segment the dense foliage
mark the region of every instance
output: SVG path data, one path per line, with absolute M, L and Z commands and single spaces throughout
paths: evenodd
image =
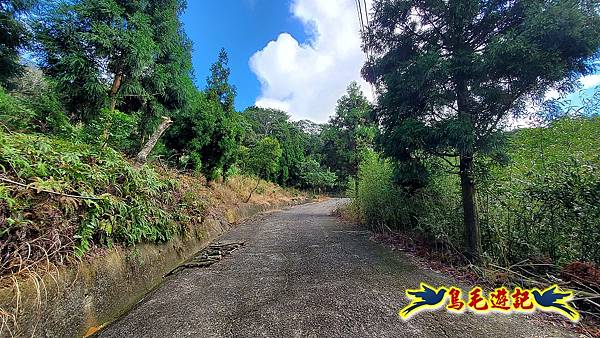
M 245 171 L 253 173 L 264 179 L 272 179 L 274 175 L 278 172 L 280 160 L 282 156 L 282 150 L 278 140 L 268 136 L 266 136 L 260 140 L 250 149 L 245 149 L 244 156 L 242 163 Z
M 477 180 L 480 184 L 478 194 L 482 231 L 483 256 L 488 259 L 508 266 L 525 260 L 541 263 L 555 263 L 562 264 L 574 261 L 600 262 L 600 202 L 598 193 L 600 189 L 600 117 L 590 118 L 569 118 L 558 120 L 549 127 L 525 129 L 510 133 L 505 147 L 510 161 L 507 165 L 488 164 L 488 170 L 478 173 Z M 394 166 L 387 160 L 380 159 L 376 154 L 371 154 L 361 164 L 359 174 L 358 197 L 353 204 L 353 209 L 363 222 L 379 228 L 390 227 L 406 231 L 426 234 L 434 240 L 444 241 L 458 248 L 463 248 L 463 229 L 461 215 L 460 191 L 457 176 L 439 171 L 431 177 L 431 184 L 411 195 L 394 183 Z M 449 166 L 444 162 L 428 162 L 429 166 Z
M 19 57 L 19 52 L 29 44 L 31 36 L 27 28 L 23 18 L 24 14 L 31 10 L 36 1 L 34 0 L 2 0 L 0 3 L 0 86 L 10 86 L 10 80 L 21 73 L 23 66 L 20 62 Z
M 282 153 L 278 161 L 277 169 L 271 177 L 281 184 L 297 186 L 309 189 L 332 189 L 338 182 L 336 176 L 327 169 L 322 167 L 317 159 L 318 154 L 322 152 L 325 146 L 314 140 L 322 139 L 322 135 L 316 126 L 306 121 L 292 122 L 289 115 L 285 112 L 275 109 L 251 107 L 242 112 L 246 127 L 245 137 L 243 142 L 246 147 L 253 147 L 266 137 L 276 139 L 281 146 Z M 246 166 L 243 162 L 242 166 Z
M 322 148 L 323 160 L 328 167 L 335 168 L 338 176 L 344 182 L 351 178 L 355 179 L 358 171 L 361 153 L 366 149 L 372 148 L 376 129 L 371 116 L 372 111 L 369 103 L 356 82 L 353 82 L 348 86 L 346 94 L 338 100 L 335 113 L 324 127 L 321 136 L 323 144 Z
M 201 220 L 208 201 L 206 191 L 224 186 L 236 190 L 235 203 L 280 190 L 274 184 L 266 185 L 257 178 L 317 192 L 337 192 L 347 187 L 354 198 L 352 209 L 360 221 L 379 229 L 393 228 L 423 234 L 468 254 L 508 265 L 526 259 L 563 264 L 575 260 L 599 263 L 599 121 L 597 116 L 600 94 L 585 98 L 575 114 L 566 114 L 563 100 L 543 104 L 544 127 L 512 131 L 503 130 L 506 121 L 530 110 L 550 87 L 565 92 L 574 88 L 578 76 L 590 72 L 597 64 L 588 60 L 600 47 L 598 10 L 593 1 L 437 1 L 377 0 L 364 37 L 364 47 L 369 57 L 362 73 L 377 89 L 377 101 L 370 104 L 357 83 L 350 83 L 326 124 L 293 120 L 286 111 L 255 106 L 236 112 L 236 94 L 225 49 L 219 52 L 202 89 L 191 73 L 191 43 L 184 32 L 179 17 L 185 7 L 185 0 L 67 0 L 51 2 L 0 1 L 0 254 L 4 258 L 1 272 L 12 271 L 32 242 L 37 246 L 34 261 L 51 252 L 59 262 L 64 251 L 81 255 L 94 248 L 123 244 L 167 241 Z M 149 164 L 130 161 L 149 142 L 153 146 Z M 156 134 L 162 121 L 166 129 Z
M 600 49 L 600 13 L 596 1 L 553 0 L 549 1 L 485 1 L 473 0 L 416 2 L 408 0 L 382 0 L 374 2 L 373 17 L 364 36 L 364 49 L 371 57 L 362 71 L 366 79 L 379 88 L 377 116 L 382 127 L 380 141 L 386 154 L 412 170 L 401 170 L 402 181 L 413 188 L 423 187 L 426 168 L 423 164 L 424 157 L 458 158 L 456 167 L 459 171 L 466 239 L 471 256 L 477 258 L 481 255 L 480 231 L 477 207 L 475 175 L 477 158 L 495 152 L 503 121 L 509 117 L 524 114 L 530 101 L 540 100 L 549 89 L 569 90 L 575 87 L 578 76 L 588 74 L 593 70 L 586 61 Z
M 229 82 L 230 72 L 226 50 L 221 50 L 203 89 L 195 87 L 191 69 L 191 44 L 184 32 L 179 17 L 185 7 L 185 1 L 76 0 L 52 2 L 2 1 L 0 5 L 2 32 L 0 39 L 0 130 L 0 254 L 2 258 L 1 274 L 18 270 L 47 258 L 49 262 L 60 262 L 74 252 L 80 256 L 92 249 L 119 243 L 129 245 L 141 242 L 164 242 L 199 223 L 210 200 L 210 191 L 224 185 L 229 186 L 218 194 L 221 199 L 232 191 L 236 194 L 230 203 L 249 200 L 249 195 L 266 200 L 288 196 L 281 189 L 258 179 L 236 176 L 222 183 L 218 180 L 236 172 L 292 185 L 300 182 L 289 178 L 304 159 L 303 133 L 289 120 L 271 136 L 262 135 L 249 141 L 245 133 L 248 120 L 234 109 L 236 90 Z M 159 174 L 153 165 L 128 161 L 151 139 L 160 120 L 172 124 L 154 147 L 151 160 L 163 164 Z M 35 62 L 21 62 L 18 55 L 25 47 Z M 173 174 L 170 168 L 193 172 L 199 178 Z
M 573 260 L 600 262 L 600 248 L 597 244 L 600 239 L 600 201 L 598 193 L 600 189 L 600 117 L 557 120 L 547 128 L 524 129 L 510 134 L 507 149 L 511 162 L 507 167 L 493 166 L 481 179 L 481 203 L 483 236 L 497 248 L 493 250 L 501 254 L 504 260 L 514 262 L 532 256 L 545 256 L 555 262 L 564 263 Z
M 109 147 L 104 147 L 39 135 L 0 131 L 0 239 L 1 275 L 10 272 L 16 272 L 41 262 L 64 264 L 73 253 L 80 256 L 93 248 L 109 247 L 115 244 L 132 245 L 141 242 L 161 243 L 181 234 L 193 236 L 208 207 L 217 207 L 219 203 L 232 203 L 247 198 L 250 189 L 258 184 L 243 178 L 231 180 L 226 188 L 213 187 L 218 193 L 212 194 L 199 180 L 166 172 L 158 172 L 150 166 L 134 167 L 123 155 Z M 289 195 L 280 188 L 272 185 L 256 192 L 257 198 L 277 200 Z M 235 195 L 226 200 L 227 193 Z M 276 195 L 272 199 L 268 194 Z
M 2 233 L 4 247 L 0 249 L 4 257 L 15 255 L 26 255 L 23 239 L 51 237 L 48 233 L 64 236 L 57 245 L 70 245 L 75 240 L 76 253 L 82 254 L 89 248 L 92 241 L 98 244 L 108 244 L 112 241 L 134 244 L 142 240 L 157 241 L 167 241 L 176 231 L 175 215 L 165 208 L 173 194 L 174 182 L 160 178 L 149 166 L 137 171 L 118 153 L 110 148 L 104 148 L 34 135 L 1 132 L 0 137 L 0 167 L 4 175 L 11 174 L 21 182 L 27 182 L 29 188 L 35 190 L 23 195 L 15 193 L 15 186 L 3 185 L 1 191 L 3 228 Z M 33 191 L 47 190 L 67 195 L 47 194 L 37 194 Z M 94 200 L 75 198 L 69 195 L 84 196 L 95 196 Z M 11 268 L 2 266 L 2 271 Z M 51 203 L 56 199 L 61 203 Z M 10 258 L 2 262 L 11 262 Z

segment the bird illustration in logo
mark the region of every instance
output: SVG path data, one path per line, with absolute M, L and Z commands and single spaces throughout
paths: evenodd
M 420 289 L 410 290 L 406 290 L 406 295 L 411 300 L 410 304 L 398 312 L 401 317 L 406 320 L 407 319 L 421 310 L 428 309 L 434 309 L 443 305 L 443 301 L 446 295 L 447 290 L 443 287 L 436 289 L 424 283 L 420 283 Z
M 576 322 L 579 318 L 579 313 L 569 306 L 567 303 L 573 296 L 573 291 L 564 292 L 560 292 L 557 285 L 553 285 L 540 292 L 537 288 L 532 291 L 536 304 L 545 310 L 558 312 L 566 316 Z

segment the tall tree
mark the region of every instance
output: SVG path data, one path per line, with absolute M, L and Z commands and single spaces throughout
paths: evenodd
M 253 106 L 244 110 L 243 115 L 247 118 L 255 132 L 260 135 L 270 136 L 290 121 L 290 115 L 283 111 L 275 109 L 258 107 Z
M 320 163 L 323 161 L 323 140 L 321 136 L 323 129 L 323 125 L 306 119 L 294 122 L 293 121 L 293 125 L 301 131 L 303 135 L 303 142 L 304 154 L 306 158 L 311 158 Z
M 476 259 L 481 256 L 481 243 L 477 211 L 474 158 L 493 147 L 501 123 L 509 117 L 526 111 L 527 103 L 539 98 L 550 88 L 565 90 L 573 88 L 577 77 L 590 71 L 586 60 L 597 52 L 600 45 L 600 19 L 598 2 L 594 0 L 432 0 L 424 1 L 402 0 L 379 0 L 374 3 L 372 19 L 364 36 L 364 49 L 371 56 L 363 69 L 364 78 L 376 85 L 380 93 L 377 112 L 379 121 L 383 128 L 381 140 L 385 151 L 391 157 L 404 161 L 416 160 L 425 155 L 458 158 L 462 195 L 462 200 L 468 251 Z
M 303 188 L 309 188 L 317 190 L 319 193 L 324 189 L 330 189 L 334 187 L 336 183 L 337 179 L 336 175 L 328 169 L 322 168 L 316 160 L 309 158 L 302 165 L 300 169 L 300 175 L 301 179 L 300 186 Z
M 216 102 L 208 100 L 205 93 L 197 90 L 191 82 L 188 85 L 193 93 L 188 105 L 174 114 L 172 127 L 168 130 L 165 136 L 165 143 L 167 148 L 177 156 L 177 165 L 186 169 L 202 171 L 206 168 L 203 165 L 210 153 L 205 149 L 211 141 L 216 125 L 216 119 L 221 113 L 221 106 Z
M 0 85 L 6 87 L 9 83 L 10 78 L 20 74 L 23 69 L 23 67 L 19 61 L 19 50 L 25 47 L 30 42 L 30 34 L 24 22 L 23 17 L 25 13 L 33 8 L 36 2 L 35 0 L 0 0 Z
M 253 173 L 266 180 L 273 178 L 277 171 L 282 152 L 279 142 L 272 137 L 266 136 L 257 142 L 253 147 L 249 148 L 244 164 L 246 170 Z
M 282 149 L 282 154 L 278 168 L 278 172 L 276 176 L 277 181 L 281 184 L 290 185 L 295 185 L 299 183 L 300 176 L 299 175 L 301 165 L 305 159 L 305 154 L 306 134 L 291 121 L 288 113 L 280 110 L 257 107 L 250 107 L 244 111 L 243 115 L 250 125 L 253 131 L 247 136 L 246 143 L 255 143 L 256 141 L 251 140 L 252 137 L 259 138 L 266 136 L 274 137 L 279 141 Z
M 125 96 L 147 96 L 151 95 L 141 84 L 142 75 L 151 68 L 156 50 L 150 16 L 147 12 L 149 5 L 148 1 L 108 0 L 81 0 L 72 2 L 62 2 L 47 11 L 42 19 L 36 26 L 36 35 L 41 45 L 42 65 L 46 72 L 57 81 L 60 92 L 64 94 L 66 106 L 76 119 L 86 121 L 94 118 L 103 106 L 113 111 Z
M 245 150 L 246 155 L 243 162 L 245 170 L 253 173 L 264 179 L 270 179 L 277 169 L 280 159 L 282 155 L 282 151 L 278 141 L 272 137 L 266 136 L 260 140 L 251 148 Z M 246 200 L 246 203 L 250 201 L 252 195 L 257 189 L 261 181 L 257 179 L 257 184 L 252 190 Z
M 155 47 L 152 64 L 142 75 L 140 83 L 143 90 L 142 95 L 131 95 L 124 97 L 124 103 L 127 107 L 123 106 L 122 109 L 141 112 L 139 131 L 143 142 L 152 132 L 164 116 L 172 116 L 177 112 L 186 108 L 188 103 L 196 89 L 190 85 L 192 74 L 191 52 L 192 46 L 191 42 L 185 33 L 181 22 L 179 18 L 186 6 L 185 0 L 149 0 L 148 6 L 145 11 L 149 17 L 152 30 L 152 37 Z
M 282 146 L 283 153 L 280 162 L 280 170 L 278 178 L 278 183 L 285 185 L 297 185 L 300 181 L 300 167 L 305 160 L 304 145 L 304 135 L 299 128 L 288 122 L 274 132 L 274 136 L 278 139 Z
M 218 59 L 210 68 L 211 73 L 207 78 L 207 84 L 204 91 L 198 91 L 190 81 L 185 82 L 181 91 L 192 94 L 188 105 L 176 112 L 173 117 L 173 126 L 166 136 L 166 144 L 167 148 L 179 155 L 179 164 L 188 169 L 200 170 L 206 177 L 208 181 L 216 179 L 219 173 L 225 176 L 229 168 L 235 163 L 241 141 L 243 128 L 239 114 L 234 110 L 235 88 L 229 84 L 230 68 L 229 70 L 227 53 L 221 49 Z
M 224 111 L 230 112 L 234 111 L 234 101 L 236 94 L 236 88 L 229 83 L 229 78 L 231 70 L 228 66 L 228 55 L 225 49 L 223 47 L 219 53 L 217 61 L 210 66 L 210 74 L 207 78 L 207 86 L 206 91 L 208 98 L 216 101 L 220 103 Z
M 356 82 L 351 82 L 348 86 L 345 94 L 338 100 L 335 113 L 330 119 L 329 123 L 324 127 L 322 133 L 324 157 L 325 165 L 334 169 L 340 179 L 346 181 L 351 177 L 356 177 L 360 160 L 360 153 L 363 148 L 372 146 L 376 130 L 371 117 L 371 108 L 369 103 L 359 86 Z
M 240 116 L 234 109 L 234 103 L 236 92 L 235 88 L 229 82 L 230 69 L 228 65 L 228 57 L 226 52 L 223 48 L 219 54 L 217 61 L 210 68 L 211 73 L 207 78 L 207 85 L 205 90 L 205 94 L 208 100 L 219 104 L 220 108 L 216 113 L 214 126 L 210 141 L 204 149 L 202 154 L 203 158 L 203 169 L 209 180 L 215 179 L 219 170 L 223 177 L 227 174 L 228 170 L 235 162 L 239 143 L 241 142 L 241 131 Z

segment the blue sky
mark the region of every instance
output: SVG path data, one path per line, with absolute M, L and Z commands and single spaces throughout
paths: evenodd
M 182 18 L 186 32 L 193 43 L 193 60 L 196 84 L 200 88 L 204 88 L 210 65 L 216 60 L 219 50 L 224 47 L 229 54 L 231 73 L 231 83 L 237 87 L 236 109 L 241 110 L 254 104 L 288 111 L 294 120 L 309 119 L 319 123 L 326 122 L 334 110 L 337 101 L 351 81 L 357 81 L 368 98 L 373 99 L 372 89 L 359 75 L 365 58 L 360 46 L 359 24 L 354 0 L 189 0 L 187 9 Z M 600 74 L 593 75 L 581 80 L 583 92 L 566 96 L 574 103 L 581 102 L 580 95 L 591 95 L 600 86 Z M 373 0 L 367 0 L 369 8 Z
M 248 63 L 251 56 L 280 34 L 286 32 L 290 34 L 301 43 L 306 43 L 308 37 L 302 23 L 290 14 L 290 0 L 231 0 L 203 1 L 193 0 L 188 2 L 188 7 L 182 18 L 186 32 L 193 43 L 193 61 L 196 84 L 202 89 L 205 85 L 210 65 L 216 60 L 219 50 L 224 47 L 227 51 L 230 60 L 231 74 L 231 81 L 237 88 L 236 109 L 241 110 L 254 104 L 260 93 L 260 83 L 256 76 L 251 70 Z
M 236 109 L 241 110 L 253 104 L 285 110 L 296 120 L 307 118 L 317 122 L 325 122 L 334 111 L 336 102 L 351 81 L 357 81 L 366 89 L 370 88 L 360 76 L 360 69 L 365 60 L 361 50 L 358 19 L 354 0 L 228 0 L 210 1 L 190 0 L 182 19 L 186 33 L 193 43 L 193 60 L 196 84 L 203 89 L 210 65 L 216 60 L 219 51 L 222 47 L 226 49 L 230 58 L 231 77 L 230 82 L 237 87 Z

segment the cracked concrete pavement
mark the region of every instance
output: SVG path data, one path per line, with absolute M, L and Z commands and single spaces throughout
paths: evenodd
M 345 200 L 331 199 L 324 202 L 312 203 L 262 215 L 245 222 L 217 240 L 224 242 L 244 241 L 246 245 L 208 268 L 185 269 L 167 278 L 163 284 L 147 296 L 127 314 L 101 332 L 99 337 L 383 337 L 572 337 L 577 335 L 541 320 L 535 316 L 511 315 L 480 316 L 472 314 L 455 315 L 441 311 L 422 313 L 405 322 L 398 317 L 398 310 L 407 304 L 404 289 L 418 287 L 421 280 L 435 286 L 455 284 L 451 277 L 418 267 L 409 257 L 402 253 L 391 250 L 369 240 L 370 233 L 358 227 L 340 222 L 330 212 Z

